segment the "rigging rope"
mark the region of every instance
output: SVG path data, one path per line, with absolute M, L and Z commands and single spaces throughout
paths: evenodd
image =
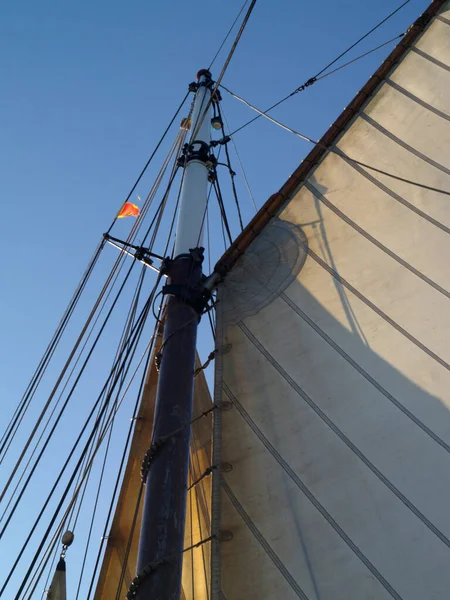
M 41 379 L 72 314 L 104 246 L 104 239 L 102 239 L 66 311 L 43 357 L 40 362 L 32 379 L 1 440 L 0 457 L 7 452 Z M 188 91 L 136 181 L 125 201 L 129 200 L 137 186 L 183 106 L 190 92 Z M 141 221 L 147 210 L 152 198 L 158 187 L 167 165 L 167 161 L 163 166 L 148 197 L 141 211 L 141 217 L 135 223 L 129 236 L 129 240 L 134 236 Z M 54 395 L 55 390 L 51 394 L 19 458 L 17 463 L 21 462 Z M 166 161 L 170 160 L 178 145 L 176 139 Z M 75 345 L 74 352 L 78 346 L 86 330 L 84 327 Z M 63 371 L 62 376 L 64 375 L 73 357 L 72 352 Z M 12 481 L 8 480 L 0 499 L 0 501 Z M 117 268 L 123 257 L 121 255 L 113 268 Z M 93 313 L 98 307 L 98 303 L 94 306 Z M 114 224 L 115 218 L 108 231 L 109 232 Z M 93 312 L 87 320 L 92 320 Z M 62 379 L 58 379 L 57 385 L 58 387 Z M 10 427 L 13 422 L 15 427 Z M 13 473 L 14 476 L 17 469 Z
M 108 408 L 110 397 L 104 403 L 101 413 L 97 418 L 93 426 L 83 450 L 56 508 L 53 516 L 45 532 L 22 582 L 15 599 L 18 600 L 36 562 L 65 499 L 70 489 L 87 451 L 96 432 L 103 414 Z M 104 391 L 109 385 L 111 377 L 111 373 L 91 411 L 54 485 L 31 530 L 28 538 L 22 547 L 18 557 L 8 575 L 0 592 L 0 596 L 3 593 L 23 554 L 58 484 L 60 479 L 72 456 L 75 449 L 82 437 L 92 416 L 98 405 Z M 120 369 L 114 378 L 115 385 L 118 381 L 122 371 L 126 368 L 127 362 L 133 354 L 139 341 L 152 300 L 152 293 L 144 306 L 130 336 L 126 351 L 119 357 L 122 362 Z M 154 286 L 153 293 L 155 292 L 157 285 Z
M 198 123 L 193 131 L 191 139 L 195 140 L 196 137 L 212 103 L 216 97 L 218 89 L 236 49 L 256 3 L 256 0 L 252 0 L 231 48 L 225 61 L 221 71 L 212 91 L 211 96 L 200 119 L 199 117 Z
M 157 144 L 143 168 L 124 201 L 123 204 L 129 201 L 131 197 L 138 185 L 150 164 L 154 157 L 164 140 L 167 134 L 175 121 L 183 106 L 190 93 L 189 89 L 181 102 L 174 115 L 166 128 Z M 116 221 L 115 217 L 106 233 L 109 233 L 113 227 Z
M 230 138 L 238 161 L 241 169 L 248 192 L 254 208 L 256 214 L 258 209 L 252 192 L 249 183 L 244 167 L 242 162 L 235 142 L 234 137 L 229 134 L 227 134 Z M 223 117 L 228 131 L 230 132 L 231 130 L 225 115 L 223 109 L 222 110 Z
M 0 457 L 3 450 L 7 451 L 22 420 L 53 353 L 60 338 L 74 309 L 104 246 L 104 238 L 103 238 L 75 293 L 47 350 L 36 371 L 12 420 L 15 424 L 13 429 L 9 428 L 2 438 L 2 445 L 0 449 Z M 40 425 L 69 366 L 110 283 L 114 273 L 119 269 L 124 257 L 120 255 L 117 259 L 112 271 L 83 328 L 50 395 L 41 412 L 30 435 L 21 452 L 1 494 L 0 501 L 3 499 Z M 145 215 L 160 184 L 168 164 L 174 155 L 178 156 L 179 149 L 184 139 L 185 132 L 180 132 L 173 144 L 141 211 L 140 217 L 134 224 L 127 241 L 132 241 L 136 234 L 142 220 Z M 138 178 L 126 200 L 128 200 L 142 177 L 184 104 L 190 92 L 188 92 L 184 98 Z
M 82 277 L 66 310 L 52 337 L 50 342 L 33 375 L 5 431 L 2 436 L 0 443 L 0 464 L 4 459 L 16 432 L 22 421 L 30 404 L 38 386 L 44 375 L 49 363 L 66 328 L 69 320 L 76 307 L 79 299 L 94 269 L 104 245 L 103 239 L 99 244 L 91 259 L 85 272 Z
M 362 54 L 330 71 L 319 76 L 315 78 L 315 81 L 319 81 L 341 70 L 363 58 L 371 54 L 387 45 L 391 44 L 391 43 L 396 41 L 403 37 L 406 34 L 402 33 L 389 40 Z
M 122 478 L 122 474 L 125 463 L 135 424 L 140 402 L 142 395 L 153 350 L 157 335 L 158 323 L 157 321 L 152 335 L 146 358 L 138 392 L 136 396 L 136 400 L 131 418 L 126 440 L 119 467 L 104 527 L 103 532 L 90 582 L 89 588 L 87 594 L 87 600 L 91 598 L 93 587 L 101 556 L 103 544 L 107 536 L 108 529 L 112 513 L 115 503 L 120 482 Z
M 103 310 L 122 269 L 124 257 L 122 253 L 117 259 L 83 328 L 60 374 L 22 451 L 6 483 L 1 495 L 0 500 L 4 498 L 31 443 L 47 410 L 57 391 L 75 355 L 78 348 L 109 287 L 109 290 L 98 313 L 91 330 L 85 342 L 66 383 L 63 388 L 55 406 L 41 434 L 30 458 L 15 488 L 2 517 L 2 520 L 14 496 L 39 444 L 65 389 L 69 382 L 84 349 Z M 175 158 L 174 165 L 179 154 L 186 132 L 182 130 L 177 136 L 161 168 L 141 211 L 141 218 L 145 215 L 156 193 L 170 161 Z M 167 191 L 154 218 L 150 224 L 144 237 L 144 243 L 150 233 L 158 216 L 162 214 L 168 192 Z M 133 241 L 137 234 L 140 222 L 135 223 L 127 240 Z M 41 453 L 31 473 L 33 473 L 43 453 Z M 149 249 L 153 248 L 155 235 L 150 242 Z M 50 433 L 46 445 L 52 436 L 55 429 L 54 427 Z M 169 190 L 174 176 L 174 172 L 168 187 Z M 23 494 L 24 488 L 19 497 L 19 501 Z M 66 401 L 62 410 L 68 405 Z M 159 219 L 156 228 L 161 223 Z
M 239 12 L 229 29 L 226 35 L 217 51 L 214 56 L 208 67 L 208 70 L 211 70 L 211 68 L 218 56 L 226 42 L 228 38 L 235 26 L 249 0 L 245 0 L 245 1 L 241 8 Z
M 297 137 L 326 150 L 334 153 L 345 160 L 370 170 L 384 175 L 391 178 L 425 189 L 450 196 L 450 191 L 445 190 L 431 186 L 422 183 L 398 176 L 394 174 L 362 162 L 348 156 L 336 147 L 330 146 L 315 140 L 306 135 L 299 132 L 291 128 L 270 116 L 259 109 L 241 97 L 235 94 L 223 86 L 222 86 L 230 95 L 247 105 L 250 108 L 273 123 L 293 134 Z
M 119 395 L 125 380 L 123 375 L 121 385 L 117 393 L 114 407 L 115 411 L 109 430 L 107 443 L 99 480 L 90 524 L 86 543 L 85 552 L 83 558 L 75 600 L 78 600 L 85 566 L 93 528 L 102 484 L 111 440 L 114 423 L 114 418 L 117 411 L 117 405 L 119 401 Z M 120 348 L 123 348 L 126 338 L 129 334 L 132 327 L 137 310 L 140 295 L 147 270 L 144 265 L 141 275 L 130 309 L 127 321 L 120 344 Z M 83 499 L 82 497 L 79 510 L 80 510 Z M 144 370 L 143 377 L 147 376 Z M 70 530 L 74 531 L 75 526 Z M 139 362 L 138 369 L 141 364 Z M 86 483 L 85 490 L 87 485 L 87 479 Z
M 9 515 L 7 520 L 0 533 L 0 538 L 2 537 L 11 519 L 14 514 L 25 491 L 39 463 L 64 412 L 86 367 L 89 360 L 93 353 L 108 322 L 134 266 L 136 261 L 133 261 L 124 280 L 121 285 L 117 294 L 91 347 L 86 358 L 64 403 L 40 452 L 16 501 Z
M 229 135 L 231 136 L 242 130 L 265 114 L 271 111 L 298 93 L 303 91 L 320 79 L 325 78 L 321 75 L 372 33 L 385 23 L 412 0 L 406 0 L 386 17 L 355 42 L 318 72 L 293 91 L 271 106 L 262 113 L 245 123 Z M 353 62 L 373 52 L 397 39 L 397 37 L 364 54 L 343 66 L 347 66 Z M 333 72 L 340 70 L 336 68 Z
M 238 217 L 240 226 L 242 232 L 244 228 L 239 201 L 235 184 L 235 176 L 236 174 L 232 168 L 231 163 L 230 155 L 228 149 L 228 144 L 226 143 L 222 145 L 224 145 L 227 163 L 227 167 L 229 171 L 231 179 L 231 184 L 237 210 Z M 223 128 L 223 123 L 221 111 L 220 107 L 220 103 L 218 101 L 217 108 L 218 114 Z

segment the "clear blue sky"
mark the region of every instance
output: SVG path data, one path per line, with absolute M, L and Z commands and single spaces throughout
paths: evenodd
M 57 1 L 8 0 L 0 9 L 1 136 L 0 155 L 0 188 L 3 207 L 1 225 L 3 247 L 0 328 L 3 340 L 0 349 L 0 390 L 2 402 L 0 421 L 3 429 L 21 395 L 101 235 L 105 231 L 199 68 L 207 67 L 243 0 L 212 1 L 200 0 L 164 2 L 101 0 Z M 259 0 L 223 83 L 263 110 L 304 82 L 401 3 L 397 0 L 366 2 L 356 0 L 309 2 L 299 0 Z M 388 53 L 390 46 L 295 96 L 274 112 L 275 117 L 314 138 L 320 137 Z M 311 147 L 262 119 L 235 137 L 258 207 L 282 185 Z M 428 0 L 414 0 L 352 53 L 349 59 L 403 32 L 428 4 Z M 232 129 L 254 116 L 250 110 L 224 94 L 223 109 Z M 235 159 L 234 162 L 246 222 L 254 214 Z M 27 522 L 24 516 L 11 537 L 1 541 L 11 554 L 17 549 L 17 533 L 26 531 Z M 125 237 L 132 224 L 127 218 L 117 225 L 116 235 Z M 143 197 L 151 185 L 152 170 L 137 191 Z M 238 231 L 231 197 L 227 197 L 234 234 Z M 210 351 L 208 338 L 200 338 L 202 355 Z M 225 55 L 223 51 L 212 70 L 216 76 Z M 28 514 L 33 512 L 33 498 L 27 497 Z M 67 427 L 67 440 L 72 440 L 76 432 Z M 214 224 L 215 237 L 221 238 L 220 227 Z M 81 412 L 89 405 L 87 400 L 79 406 Z M 93 374 L 97 390 L 101 379 Z M 216 258 L 221 252 L 220 245 L 215 248 Z

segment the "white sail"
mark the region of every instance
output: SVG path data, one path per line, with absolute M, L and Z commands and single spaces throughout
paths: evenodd
M 222 402 L 220 460 L 229 466 L 220 476 L 220 529 L 233 539 L 219 542 L 221 582 L 216 578 L 216 597 L 230 600 L 301 599 L 308 600 L 448 599 L 450 579 L 450 197 L 361 167 L 348 158 L 426 186 L 450 191 L 450 2 L 434 2 L 322 141 L 334 152 L 317 147 L 238 241 L 219 266 L 224 270 L 241 254 L 219 288 L 218 323 L 217 402 Z

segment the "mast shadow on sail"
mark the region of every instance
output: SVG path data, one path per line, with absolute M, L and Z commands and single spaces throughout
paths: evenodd
M 222 474 L 222 528 L 234 532 L 232 541 L 221 544 L 222 588 L 226 598 L 302 598 L 326 600 L 356 598 L 420 598 L 433 586 L 439 598 L 450 583 L 445 567 L 450 556 L 450 520 L 445 499 L 450 493 L 447 474 L 450 463 L 449 364 L 434 352 L 439 343 L 433 335 L 414 337 L 414 321 L 407 311 L 397 322 L 390 315 L 396 313 L 396 295 L 387 293 L 395 286 L 408 287 L 413 275 L 409 272 L 397 280 L 385 281 L 373 256 L 365 253 L 365 239 L 345 237 L 343 230 L 326 232 L 321 212 L 317 228 L 318 202 L 308 187 L 302 190 L 301 210 L 286 207 L 280 219 L 276 219 L 259 235 L 224 282 L 220 294 L 219 344 L 232 347 L 222 359 L 222 399 L 232 403 L 233 409 L 222 414 L 222 459 L 233 466 L 232 472 Z M 358 290 L 350 274 L 360 272 Z M 410 298 L 411 315 L 417 299 Z M 378 288 L 388 291 L 383 297 L 377 294 Z M 349 261 L 356 262 L 360 269 L 349 266 Z M 354 320 L 349 319 L 349 303 Z M 302 218 L 308 223 L 302 231 Z M 294 239 L 299 247 L 293 252 Z

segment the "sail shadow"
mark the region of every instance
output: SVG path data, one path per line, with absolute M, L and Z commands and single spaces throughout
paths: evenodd
M 227 276 L 222 286 L 223 310 L 223 317 L 226 322 L 235 324 L 242 319 L 256 314 L 269 304 L 296 279 L 306 260 L 308 244 L 306 235 L 301 228 L 292 223 L 274 218 L 255 240 L 245 254 L 241 256 L 239 262 Z
M 300 276 L 256 314 L 243 318 L 237 327 L 226 325 L 226 336 L 233 349 L 224 357 L 224 381 L 247 416 L 242 424 L 242 412 L 227 413 L 223 434 L 224 459 L 236 466 L 226 481 L 275 554 L 313 600 L 338 600 L 398 597 L 412 599 L 426 597 L 431 585 L 437 598 L 444 598 L 449 581 L 446 565 L 450 557 L 450 518 L 446 500 L 450 495 L 448 475 L 450 464 L 450 418 L 448 407 L 449 374 L 400 333 L 390 330 L 385 344 L 381 342 L 386 332 L 380 317 L 357 299 L 353 305 L 360 328 L 372 335 L 370 348 L 355 331 L 348 329 L 345 309 L 339 313 L 310 292 Z M 233 599 L 232 588 L 228 588 L 224 563 L 224 593 Z M 423 368 L 420 373 L 414 367 L 416 356 Z M 270 480 L 270 495 L 260 494 L 266 488 Z M 277 525 L 281 513 L 283 526 Z M 411 364 L 402 359 L 409 355 Z
M 324 195 L 329 191 L 327 187 L 317 181 L 313 173 L 309 179 L 309 184 L 308 188 L 313 193 L 315 208 L 317 212 L 317 221 L 311 223 L 312 228 L 323 258 L 334 270 L 338 271 L 329 242 L 324 218 L 322 212 L 322 205 L 318 196 L 314 193 L 314 189 Z M 357 320 L 344 288 L 339 281 L 334 280 L 334 284 L 341 299 L 342 305 L 346 313 L 349 326 L 355 334 L 359 335 L 366 345 L 368 345 L 367 340 Z

